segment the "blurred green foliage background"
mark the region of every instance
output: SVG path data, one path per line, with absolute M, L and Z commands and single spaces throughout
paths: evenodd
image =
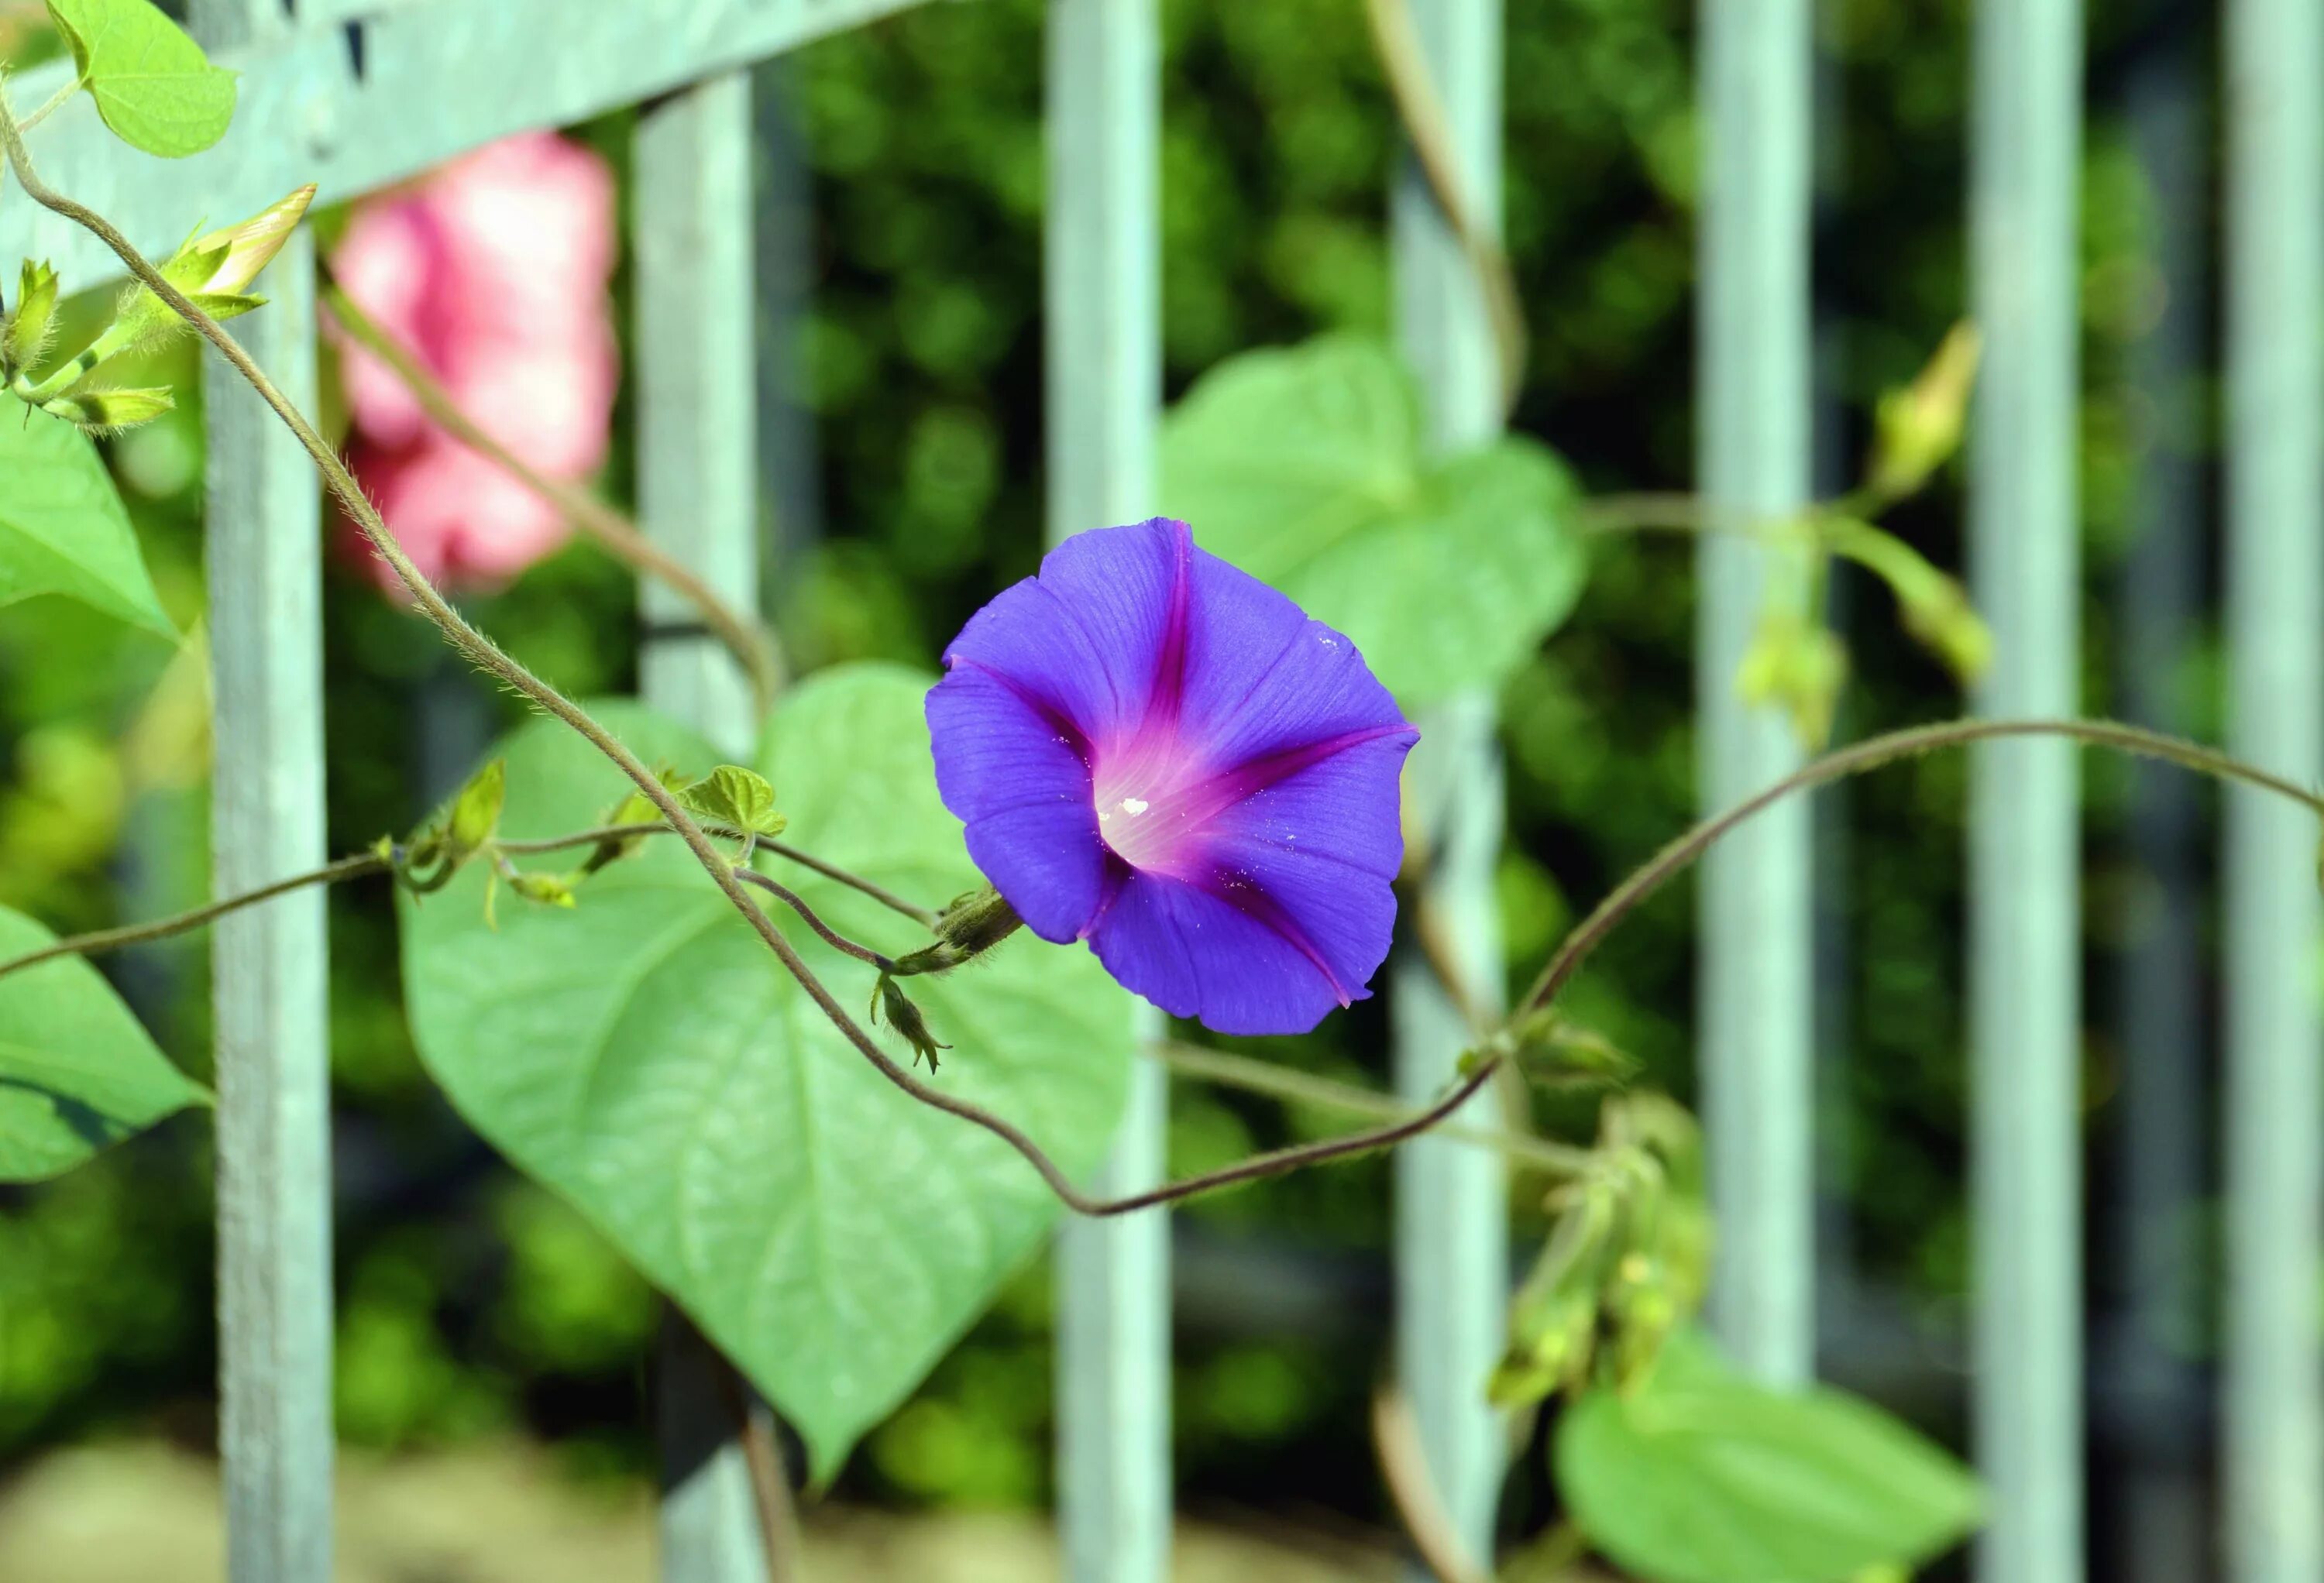
M 816 428 L 820 532 L 781 521 L 770 603 L 799 665 L 878 655 L 928 663 L 970 611 L 1036 563 L 1040 541 L 1040 12 L 1038 0 L 935 5 L 810 48 L 761 78 L 798 126 L 813 177 L 812 302 L 791 373 Z M 634 1476 L 650 1466 L 641 1370 L 655 1300 L 571 1212 L 496 1162 L 424 1081 L 401 1023 L 389 897 L 373 885 L 332 898 L 342 1436 L 367 1448 L 436 1448 L 511 1430 L 547 1438 L 579 1473 Z M 1598 489 L 1683 488 L 1691 472 L 1692 0 L 1508 0 L 1507 229 L 1535 339 L 1517 426 L 1548 440 Z M 1167 375 L 1173 393 L 1222 355 L 1329 327 L 1388 328 L 1384 203 L 1397 139 L 1357 0 L 1166 0 L 1165 277 Z M 1902 1293 L 1914 1332 L 1949 1348 L 1965 1259 L 1958 905 L 1960 765 L 1936 759 L 1826 797 L 1829 932 L 1842 971 L 1828 1006 L 1824 1181 L 1862 1279 Z M 1375 1159 L 1205 1201 L 1182 1216 L 1177 1455 L 1194 1505 L 1377 1514 L 1361 1416 L 1386 1331 L 1387 1170 Z M 208 1129 L 186 1118 L 46 1188 L 0 1192 L 0 1465 L 60 1441 L 136 1428 L 208 1441 L 211 1360 Z M 160 645 L 51 600 L 0 614 L 0 899 L 69 932 L 182 906 L 205 887 L 199 689 Z M 1853 478 L 1873 394 L 1911 375 L 1962 302 L 1966 17 L 1962 0 L 1831 0 L 1821 8 L 1825 121 L 1818 232 L 1822 472 L 1834 490 Z M 1687 821 L 1692 809 L 1690 552 L 1683 541 L 1603 539 L 1580 612 L 1506 691 L 1513 842 L 1500 870 L 1512 976 L 1529 976 L 1565 922 Z M 2201 454 L 2209 390 L 2142 391 L 2131 363 L 2160 314 L 2156 209 L 2111 93 L 2182 7 L 2127 0 L 2093 10 L 2084 479 L 2094 573 L 2088 630 L 2100 650 L 2139 470 L 2157 449 Z M 364 577 L 342 567 L 327 592 L 330 823 L 336 850 L 410 826 L 513 712 Z M 1048 1287 L 1034 1269 L 852 1463 L 841 1495 L 905 1503 L 1036 1503 L 1048 1487 Z M 582 546 L 469 607 L 520 658 L 584 696 L 632 683 L 633 597 L 621 571 Z M 1572 997 L 1573 1013 L 1646 1059 L 1655 1081 L 1686 1094 L 1691 912 L 1682 890 L 1623 930 Z M 201 428 L 197 401 L 111 450 L 173 614 L 199 614 Z M 1896 633 L 1881 594 L 1842 575 L 1834 612 L 1858 658 L 1838 737 L 1957 712 L 1950 683 Z M 1173 1100 L 1173 1163 L 1185 1170 L 1343 1125 L 1339 1118 L 1181 1083 Z M 206 956 L 198 942 L 148 949 L 107 965 L 173 1054 L 206 1067 Z M 1250 1045 L 1271 1058 L 1351 1081 L 1381 1081 L 1383 1031 L 1371 1005 L 1305 1038 Z M 2092 765 L 2092 912 L 2140 890 L 2118 832 L 2126 778 Z M 1957 497 L 1945 483 L 1891 520 L 1939 565 L 1958 566 Z M 2178 728 L 2213 727 L 2208 647 L 2187 653 Z M 2090 1044 L 2093 1118 L 2112 1088 L 2105 1036 Z M 626 119 L 580 129 L 621 166 Z M 2093 667 L 2089 707 L 2108 711 L 2111 678 Z

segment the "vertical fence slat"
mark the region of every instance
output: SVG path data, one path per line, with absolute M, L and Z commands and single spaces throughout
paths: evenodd
M 1982 745 L 1971 763 L 1969 876 L 1972 1199 L 1975 1214 L 1975 1442 L 1993 1504 L 1978 1562 L 1983 1583 L 2070 1583 L 2083 1575 L 2078 768 L 2074 750 L 2060 741 L 2025 741 Z M 1976 7 L 1970 167 L 1971 300 L 1987 352 L 1972 426 L 1969 554 L 1973 595 L 1996 633 L 1996 661 L 1978 696 L 1979 711 L 1993 715 L 2068 717 L 2079 711 L 2078 332 L 2077 239 L 2082 40 L 2080 0 L 2015 0 Z
M 2324 74 L 2324 15 L 2313 0 L 2234 0 L 2227 6 L 2228 505 L 2227 612 L 2230 646 L 2230 743 L 2235 752 L 2308 787 L 2324 779 L 2324 127 L 2317 87 Z M 2319 1072 L 2317 833 L 2312 815 L 2240 786 L 2227 801 L 2227 1168 L 2229 1270 L 2225 1445 L 2229 1553 L 2236 1583 L 2309 1583 L 2324 1570 L 2324 1367 L 2319 1367 L 2318 1271 L 2323 1265 L 2324 1087 Z
M 1160 387 L 1158 177 L 1159 36 L 1155 0 L 1053 0 L 1048 10 L 1045 92 L 1048 167 L 1045 296 L 1048 536 L 1053 544 L 1082 529 L 1137 520 L 1151 513 Z M 1165 1210 L 1104 1220 L 1070 1219 L 1058 1237 L 1056 1392 L 1058 1510 L 1068 1583 L 1159 1583 L 1168 1571 L 1171 1529 L 1169 1218 Z M 1157 1062 L 1139 1061 L 1120 1134 L 1092 1186 L 1115 1195 L 1159 1182 L 1166 1164 L 1167 1081 Z
M 1395 1151 L 1397 1376 L 1412 1406 L 1423 1454 L 1453 1527 L 1480 1563 L 1489 1561 L 1505 1450 L 1500 1416 L 1485 1402 L 1482 1386 L 1503 1346 L 1509 1284 L 1506 1166 L 1493 1151 L 1439 1138 L 1418 1138 Z M 1406 770 L 1406 788 L 1429 845 L 1429 869 L 1419 905 L 1429 907 L 1466 997 L 1487 1012 L 1501 1004 L 1505 971 L 1493 875 L 1506 823 L 1492 697 L 1481 693 L 1446 701 L 1418 721 L 1423 734 Z M 1417 375 L 1431 446 L 1452 451 L 1489 441 L 1502 427 L 1498 354 L 1474 269 L 1412 158 L 1406 158 L 1390 197 L 1396 315 L 1400 347 Z M 1501 197 L 1502 0 L 1414 0 L 1414 32 L 1443 105 L 1466 204 L 1480 223 L 1498 227 Z M 1459 1054 L 1475 1041 L 1462 1011 L 1417 951 L 1399 950 L 1391 971 L 1393 1056 L 1397 1092 L 1415 1103 L 1433 1100 L 1453 1080 Z M 1499 1096 L 1489 1089 L 1471 1102 L 1464 1119 L 1491 1124 Z
M 1702 954 L 1698 1040 L 1711 1187 L 1720 1233 L 1711 1311 L 1720 1335 L 1739 1364 L 1769 1381 L 1797 1382 L 1814 1372 L 1811 804 L 1797 797 L 1771 809 L 1722 842 L 1702 863 Z M 1701 373 L 1699 462 L 1702 492 L 1713 510 L 1760 520 L 1795 511 L 1810 495 L 1810 260 L 1812 44 L 1807 0 L 1701 0 L 1705 178 L 1699 244 Z M 1731 534 L 1707 534 L 1698 552 L 1698 787 L 1705 811 L 1725 809 L 1794 767 L 1799 749 L 1782 714 L 1739 701 L 1736 676 L 1768 599 L 1803 599 L 1804 582 L 1797 562 Z
M 1055 0 L 1050 12 L 1047 74 L 1050 203 L 1047 233 L 1049 538 L 1054 542 L 1084 529 L 1137 520 L 1152 509 L 1154 434 L 1159 402 L 1158 32 L 1151 0 Z M 1069 1221 L 1058 1238 L 1057 1445 L 1060 1519 L 1069 1583 L 1156 1583 L 1167 1575 L 1171 1529 L 1169 1220 L 1166 1211 L 1150 1211 L 1118 1219 Z M 1158 1183 L 1166 1167 L 1167 1078 L 1158 1063 L 1140 1061 L 1132 1074 L 1130 1098 L 1114 1148 L 1091 1186 L 1114 1195 Z M 1159 1017 L 1147 1017 L 1144 1031 L 1159 1035 Z
M 637 345 L 639 494 L 642 530 L 701 575 L 733 606 L 755 608 L 759 593 L 754 462 L 754 345 L 751 243 L 751 97 L 746 72 L 719 77 L 645 108 L 635 133 L 633 188 Z M 766 1569 L 734 1403 L 721 1361 L 691 1326 L 673 1313 L 657 1351 L 657 1417 L 662 1452 L 661 1568 L 669 1583 L 761 1583 Z M 650 580 L 641 585 L 641 690 L 648 702 L 696 726 L 724 751 L 747 755 L 757 731 L 748 682 L 741 668 L 682 599 Z
M 329 1578 L 332 1549 L 331 1201 L 325 897 L 312 888 L 220 919 L 214 929 L 220 1403 L 229 1575 L 234 1583 L 307 1583 Z M 220 356 L 205 350 L 207 573 L 214 689 L 213 890 L 221 897 L 251 888 L 325 861 L 320 494 L 313 465 L 294 439 Z M 236 327 L 242 340 L 290 401 L 311 412 L 316 383 L 313 240 L 302 227 L 268 269 L 269 308 Z M 291 25 L 274 0 L 197 0 L 189 20 L 211 48 L 250 42 Z

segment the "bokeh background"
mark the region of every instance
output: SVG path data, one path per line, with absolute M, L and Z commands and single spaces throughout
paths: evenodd
M 809 48 L 759 74 L 767 605 L 798 666 L 875 656 L 929 664 L 968 612 L 1036 564 L 1040 542 L 1040 25 L 1038 0 L 929 6 Z M 466 1467 L 636 1515 L 652 1469 L 641 1369 L 658 1302 L 573 1212 L 498 1162 L 424 1080 L 401 1023 L 389 896 L 368 885 L 331 900 L 341 1440 L 381 1481 Z M 2207 615 L 2212 474 L 2210 16 L 2185 0 L 2118 0 L 2092 9 L 2084 238 L 2084 472 L 2089 652 L 2127 657 L 2088 676 L 2089 711 L 2216 736 L 2216 652 Z M 2089 771 L 2090 1297 L 2098 1575 L 2156 1518 L 2203 1531 L 2214 1257 L 2204 953 L 2209 794 L 2093 759 Z M 1960 765 L 1939 759 L 1822 797 L 1821 1176 L 1826 1367 L 1958 1442 L 1966 1253 L 1960 954 Z M 1692 0 L 1508 0 L 1508 235 L 1534 337 L 1515 426 L 1555 446 L 1595 490 L 1684 488 L 1692 472 Z M 1397 135 L 1356 0 L 1165 0 L 1165 352 L 1173 394 L 1222 355 L 1328 328 L 1388 329 L 1385 201 Z M 1388 1315 L 1387 1168 L 1374 1159 L 1205 1200 L 1177 1217 L 1177 1456 L 1185 1511 L 1243 1532 L 1293 1533 L 1314 1554 L 1378 1542 L 1388 1522 L 1363 1425 Z M 213 1438 L 208 1129 L 182 1118 L 45 1188 L 0 1191 L 0 1562 L 96 1452 L 181 1480 Z M 206 895 L 203 704 L 198 675 L 153 641 L 60 601 L 36 601 L 0 621 L 0 899 L 68 932 L 169 911 Z M 1818 438 L 1833 492 L 1855 476 L 1873 395 L 1909 376 L 1962 308 L 1966 21 L 1960 0 L 1829 0 L 1821 6 Z M 1499 870 L 1512 978 L 1528 977 L 1570 919 L 1692 814 L 1690 547 L 1606 536 L 1578 613 L 1506 690 L 1512 842 Z M 336 851 L 410 827 L 515 714 L 346 557 L 327 591 L 330 819 Z M 1034 1266 L 844 1469 L 827 1500 L 975 1524 L 1038 1509 L 1050 1495 L 1047 1271 Z M 622 569 L 578 544 L 463 603 L 520 658 L 583 696 L 632 687 L 634 592 Z M 1572 1011 L 1646 1061 L 1651 1081 L 1690 1094 L 1691 901 L 1683 888 L 1627 926 L 1573 993 Z M 202 429 L 197 400 L 109 451 L 172 614 L 200 612 Z M 1857 658 L 1838 738 L 1957 712 L 1953 685 L 1897 634 L 1884 593 L 1840 575 L 1833 612 Z M 1181 1082 L 1173 1095 L 1173 1164 L 1190 1170 L 1344 1123 L 1323 1113 Z M 193 940 L 119 956 L 106 966 L 171 1053 L 207 1075 L 207 957 Z M 1314 1036 L 1244 1046 L 1328 1076 L 1382 1082 L 1384 1029 L 1362 1006 Z M 1958 566 L 1958 496 L 1946 480 L 1889 520 L 1938 565 Z M 0 60 L 23 65 L 52 51 L 38 4 L 0 0 Z M 626 116 L 571 129 L 625 184 Z M 627 408 L 618 397 L 603 491 L 628 501 Z M 154 382 L 199 385 L 185 351 Z M 627 275 L 616 266 L 614 321 L 628 333 Z

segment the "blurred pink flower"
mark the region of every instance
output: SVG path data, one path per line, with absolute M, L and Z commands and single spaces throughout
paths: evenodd
M 523 133 L 476 150 L 409 186 L 359 207 L 331 263 L 349 296 L 432 371 L 471 419 L 526 462 L 554 478 L 582 478 L 604 460 L 619 366 L 606 291 L 614 257 L 614 189 L 609 170 L 595 153 L 550 132 Z M 352 421 L 348 459 L 411 557 L 432 579 L 478 584 L 504 581 L 561 545 L 568 529 L 556 512 L 514 480 L 434 427 L 391 370 L 349 344 L 341 366 Z M 365 557 L 383 583 L 392 581 L 384 566 Z

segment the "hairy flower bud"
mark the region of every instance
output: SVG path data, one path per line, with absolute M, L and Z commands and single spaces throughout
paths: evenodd
M 932 1072 L 938 1068 L 937 1051 L 952 1048 L 935 1040 L 923 1014 L 895 983 L 890 974 L 882 973 L 877 981 L 871 1010 L 872 1023 L 876 1026 L 884 1013 L 887 1022 L 914 1053 L 915 1063 L 924 1056 Z
M 894 971 L 898 976 L 939 973 L 961 965 L 1008 938 L 1022 925 L 1022 919 L 993 887 L 956 897 L 939 916 L 933 925 L 937 943 L 897 961 Z
M 1975 327 L 1964 320 L 1950 330 L 1929 363 L 1909 385 L 1883 395 L 1877 410 L 1874 450 L 1868 471 L 1867 488 L 1882 500 L 1895 500 L 1913 493 L 1959 449 L 1965 430 L 1967 410 L 1980 355 L 1980 337 Z
M 59 277 L 49 264 L 26 259 L 23 262 L 17 300 L 5 320 L 5 330 L 0 332 L 0 378 L 12 379 L 35 366 L 46 352 L 54 327 L 54 312 L 59 298 Z
M 107 435 L 147 422 L 175 407 L 171 391 L 159 387 L 121 390 L 84 390 L 42 401 L 42 410 L 94 435 Z

